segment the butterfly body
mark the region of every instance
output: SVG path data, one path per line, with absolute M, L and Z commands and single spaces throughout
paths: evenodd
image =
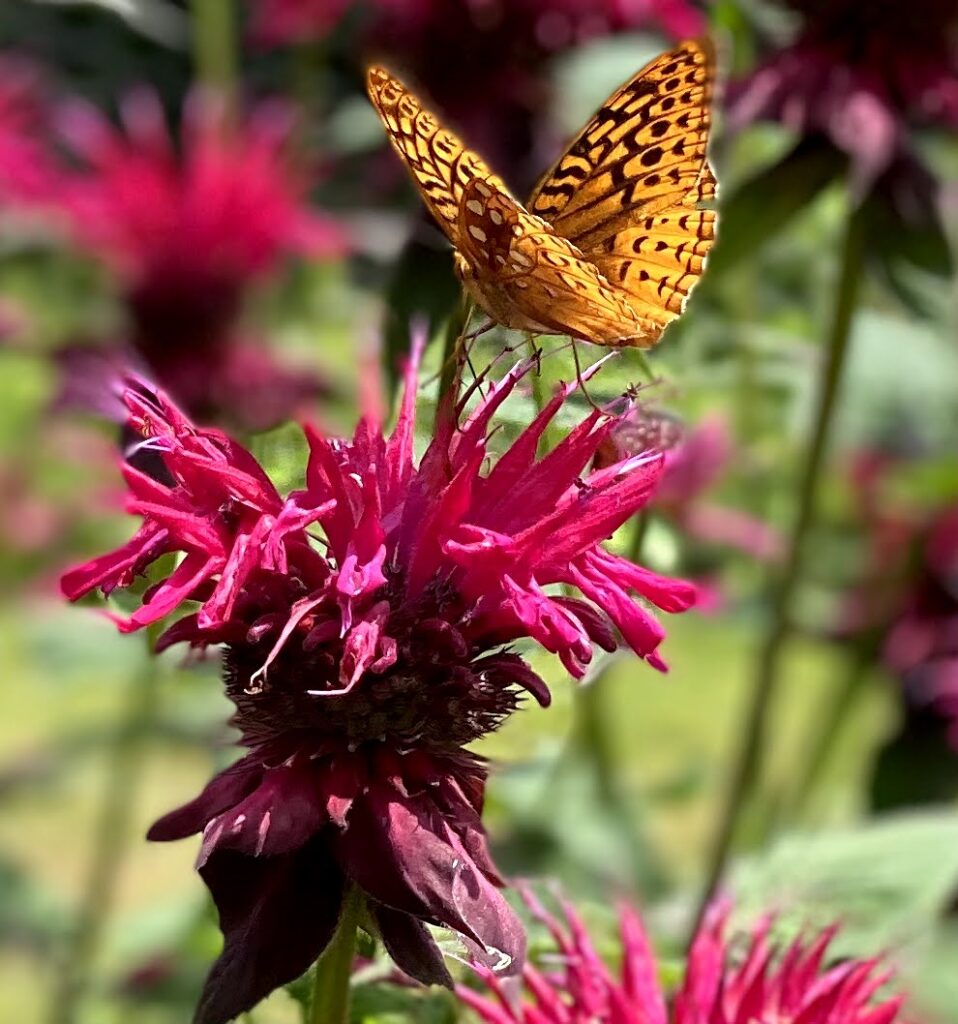
M 715 213 L 707 207 L 715 193 L 715 181 L 706 159 L 713 61 L 707 44 L 691 41 L 655 60 L 608 99 L 534 191 L 526 208 L 514 199 L 501 179 L 438 122 L 402 84 L 382 68 L 370 68 L 367 89 L 395 150 L 405 162 L 428 208 L 454 245 L 456 270 L 472 298 L 496 321 L 507 327 L 541 333 L 559 333 L 599 344 L 648 346 L 656 343 L 667 324 L 679 314 L 702 269 L 714 236 Z
M 507 327 L 537 333 L 567 334 L 606 344 L 624 344 L 647 329 L 630 305 L 615 291 L 577 247 L 557 233 L 546 221 L 528 212 L 504 192 L 493 189 L 487 181 L 476 178 L 464 187 L 458 223 L 460 243 L 455 255 L 456 271 L 473 299 L 492 319 Z M 569 294 L 577 297 L 575 304 L 568 301 Z

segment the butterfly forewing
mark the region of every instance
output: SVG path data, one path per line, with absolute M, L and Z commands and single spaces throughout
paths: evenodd
M 383 68 L 374 65 L 367 71 L 367 88 L 369 96 L 383 123 L 392 146 L 406 164 L 427 207 L 454 244 L 458 244 L 457 225 L 463 186 L 474 178 L 488 179 L 498 188 L 505 190 L 505 185 L 488 167 L 476 153 L 464 147 L 455 135 L 442 127 L 437 120 L 400 81 Z
M 698 186 L 707 165 L 706 156 L 715 65 L 708 44 L 691 40 L 651 62 L 607 100 L 534 190 L 528 209 L 547 220 L 562 234 L 585 251 L 619 227 L 628 226 L 636 217 L 681 201 Z
M 705 258 L 715 238 L 715 213 L 706 206 L 715 198 L 716 184 L 706 156 L 714 75 L 714 57 L 708 43 L 690 41 L 651 62 L 608 100 L 537 187 L 530 202 L 530 209 L 549 221 L 557 231 L 574 242 L 610 283 L 628 296 L 638 316 L 658 324 L 658 333 L 681 312 L 690 292 L 702 274 Z

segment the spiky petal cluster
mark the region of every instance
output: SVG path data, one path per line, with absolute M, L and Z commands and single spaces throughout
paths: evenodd
M 121 354 L 128 367 L 144 368 L 196 416 L 220 418 L 230 404 L 244 427 L 259 428 L 276 423 L 278 402 L 316 393 L 316 379 L 300 378 L 275 366 L 263 348 L 238 337 L 238 317 L 247 286 L 273 272 L 284 255 L 332 256 L 345 250 L 343 230 L 307 206 L 308 176 L 292 162 L 290 140 L 295 121 L 293 109 L 284 103 L 265 103 L 238 120 L 210 98 L 194 93 L 184 108 L 179 139 L 172 139 L 157 95 L 143 89 L 127 96 L 121 104 L 122 128 L 118 129 L 93 107 L 76 100 L 62 105 L 58 129 L 74 160 L 56 199 L 76 242 L 117 274 L 129 313 L 131 354 Z M 67 399 L 89 391 L 104 360 L 77 348 L 68 355 Z
M 219 431 L 197 429 L 162 396 L 135 384 L 124 395 L 132 425 L 164 464 L 170 484 L 125 465 L 129 511 L 144 523 L 125 546 L 65 575 L 62 588 L 69 598 L 128 586 L 164 554 L 180 555 L 177 567 L 147 589 L 137 610 L 117 624 L 129 631 L 157 622 L 189 602 L 199 607 L 172 624 L 158 644 L 225 645 L 226 684 L 247 756 L 216 778 L 195 801 L 154 825 L 153 839 L 174 839 L 202 830 L 201 871 L 216 900 L 227 945 L 208 982 L 198 1019 L 205 1024 L 221 1023 L 304 970 L 329 941 L 347 885 L 362 889 L 387 949 L 404 971 L 425 982 L 450 982 L 425 923 L 445 925 L 459 933 L 491 969 L 517 970 L 524 952 L 522 927 L 499 893 L 480 818 L 486 768 L 465 746 L 495 728 L 519 705 L 521 689 L 547 704 L 550 691 L 511 646 L 529 638 L 557 655 L 575 676 L 583 675 L 596 645 L 612 650 L 619 636 L 651 664 L 661 668 L 662 629 L 639 599 L 679 612 L 695 600 L 691 585 L 660 577 L 602 549 L 601 542 L 648 500 L 662 467 L 661 456 L 645 455 L 589 473 L 586 468 L 618 417 L 595 410 L 546 456 L 537 457 L 538 442 L 570 391 L 564 388 L 488 469 L 492 417 L 530 368 L 519 364 L 481 398 L 469 416 L 447 408 L 421 461 L 413 460 L 416 365 L 412 363 L 396 428 L 387 438 L 373 415 L 362 418 L 351 441 L 330 440 L 307 427 L 310 450 L 304 489 L 282 497 L 249 453 Z
M 874 998 L 889 978 L 875 960 L 847 961 L 831 968 L 824 966 L 835 928 L 809 941 L 797 938 L 779 957 L 769 939 L 769 920 L 762 921 L 754 931 L 742 958 L 734 957 L 726 938 L 727 906 L 713 906 L 693 944 L 683 984 L 670 1000 L 660 986 L 654 954 L 638 914 L 627 906 L 621 913 L 622 967 L 617 978 L 598 955 L 583 924 L 571 907 L 565 907 L 566 924 L 560 923 L 527 893 L 526 897 L 536 917 L 547 923 L 563 965 L 557 974 L 544 974 L 528 964 L 524 972 L 527 999 L 514 1000 L 500 980 L 479 964 L 477 970 L 490 990 L 490 996 L 460 985 L 457 994 L 486 1024 L 759 1024 L 895 1024 L 901 1021 L 901 997 Z
M 821 134 L 852 158 L 856 177 L 861 186 L 871 185 L 900 157 L 910 125 L 933 122 L 953 130 L 958 124 L 958 46 L 955 42 L 958 12 L 952 0 L 920 0 L 906 5 L 897 0 L 875 0 L 867 4 L 852 0 L 788 0 L 788 4 L 803 17 L 802 29 L 794 42 L 779 49 L 744 82 L 732 89 L 731 123 L 737 126 L 756 119 L 777 119 L 806 135 Z

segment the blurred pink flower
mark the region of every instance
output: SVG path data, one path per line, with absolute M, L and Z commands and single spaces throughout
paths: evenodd
M 862 188 L 870 187 L 901 155 L 910 126 L 934 122 L 952 130 L 958 126 L 958 9 L 953 0 L 916 0 L 908 5 L 894 0 L 787 0 L 787 4 L 803 18 L 796 40 L 772 53 L 763 65 L 731 89 L 730 126 L 734 128 L 759 119 L 778 120 L 804 135 L 822 135 L 853 160 L 853 179 Z
M 456 994 L 487 1024 L 807 1024 L 901 1024 L 902 996 L 874 998 L 889 977 L 876 960 L 845 960 L 830 969 L 824 966 L 834 927 L 811 940 L 797 939 L 778 956 L 769 938 L 770 920 L 757 925 L 742 956 L 726 937 L 728 908 L 714 905 L 693 942 L 683 983 L 670 1000 L 660 985 L 654 953 L 639 916 L 628 906 L 621 911 L 622 964 L 619 977 L 614 976 L 597 953 L 583 924 L 571 907 L 565 906 L 566 923 L 559 922 L 526 893 L 536 918 L 547 924 L 561 960 L 561 970 L 546 975 L 528 964 L 524 971 L 526 999 L 515 998 L 506 985 L 480 964 L 475 967 L 491 993 L 488 997 L 460 984 Z
M 48 146 L 46 131 L 49 121 L 49 108 L 42 78 L 38 68 L 25 58 L 12 53 L 0 53 L 0 204 L 13 206 L 47 201 L 56 190 L 57 174 Z
M 690 0 L 601 0 L 588 4 L 577 0 L 363 0 L 351 4 L 338 0 L 256 0 L 253 35 L 267 45 L 324 37 L 344 13 L 356 21 L 367 57 L 387 63 L 409 76 L 410 84 L 433 101 L 472 148 L 477 149 L 503 173 L 517 178 L 515 185 L 540 172 L 549 154 L 535 154 L 532 167 L 526 166 L 538 146 L 552 146 L 555 140 L 538 137 L 551 94 L 546 66 L 550 57 L 598 36 L 651 26 L 679 39 L 703 32 L 705 17 Z
M 127 464 L 128 510 L 144 522 L 129 543 L 64 575 L 66 597 L 127 587 L 162 555 L 181 555 L 175 568 L 147 589 L 136 612 L 115 620 L 123 632 L 141 628 L 197 602 L 200 608 L 172 623 L 157 646 L 223 644 L 225 681 L 247 756 L 215 779 L 194 802 L 156 823 L 150 836 L 164 841 L 203 831 L 200 870 L 217 902 L 226 945 L 208 980 L 197 1022 L 220 1024 L 304 971 L 331 938 L 347 878 L 364 892 L 387 949 L 402 970 L 423 982 L 451 982 L 424 922 L 453 928 L 490 965 L 517 971 L 525 948 L 520 924 L 496 889 L 501 883 L 486 848 L 480 815 L 487 766 L 467 746 L 496 727 L 519 706 L 523 689 L 547 705 L 550 691 L 513 647 L 530 640 L 556 655 L 574 676 L 583 677 L 596 645 L 611 651 L 621 641 L 658 669 L 664 631 L 645 604 L 682 612 L 696 599 L 692 585 L 661 577 L 605 550 L 601 543 L 650 498 L 662 469 L 661 456 L 638 456 L 582 475 L 619 416 L 595 411 L 548 454 L 537 459 L 538 441 L 573 389 L 565 387 L 489 468 L 492 418 L 533 364 L 517 364 L 472 410 L 442 408 L 433 437 L 417 466 L 413 458 L 418 352 L 408 369 L 398 423 L 388 438 L 374 412 L 367 410 L 350 441 L 329 439 L 306 427 L 310 451 L 304 489 L 282 497 L 250 454 L 223 433 L 195 428 L 164 396 L 134 382 L 124 394 L 131 424 L 166 466 L 168 486 Z
M 118 277 L 129 309 L 131 352 L 116 350 L 114 359 L 133 369 L 142 366 L 195 414 L 218 419 L 227 408 L 240 425 L 252 429 L 269 426 L 292 411 L 287 402 L 298 395 L 314 396 L 321 387 L 315 375 L 285 370 L 275 364 L 264 346 L 238 338 L 237 322 L 247 287 L 274 272 L 283 257 L 293 254 L 319 259 L 343 253 L 346 241 L 340 226 L 307 206 L 308 178 L 290 157 L 293 110 L 283 103 L 262 104 L 241 122 L 233 125 L 219 105 L 197 94 L 187 102 L 179 142 L 171 140 L 157 96 L 146 90 L 128 96 L 122 106 L 123 129 L 114 128 L 98 110 L 76 100 L 62 106 L 59 129 L 78 162 L 61 186 L 59 201 L 77 243 L 111 268 Z M 93 387 L 107 391 L 111 381 L 95 377 L 111 355 L 84 357 L 87 347 L 63 357 L 80 380 L 66 379 L 62 404 Z
M 727 473 L 736 455 L 727 422 L 719 414 L 703 418 L 686 436 L 677 422 L 653 410 L 636 407 L 630 416 L 613 431 L 600 454 L 600 465 L 606 458 L 619 459 L 639 452 L 664 451 L 665 468 L 650 507 L 675 524 L 684 535 L 703 543 L 733 547 L 761 560 L 778 559 L 782 549 L 781 537 L 775 529 L 744 512 L 708 501 L 704 497 Z

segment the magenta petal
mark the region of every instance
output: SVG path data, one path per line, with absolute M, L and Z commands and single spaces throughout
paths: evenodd
M 225 947 L 208 975 L 194 1019 L 194 1024 L 224 1024 L 253 1007 L 275 989 L 301 976 L 329 944 L 337 926 L 343 899 L 343 879 L 319 839 L 294 853 L 272 858 L 251 858 L 232 851 L 217 851 L 200 871 L 216 904 Z
M 440 951 L 426 927 L 414 917 L 378 904 L 373 904 L 370 909 L 379 927 L 380 935 L 387 952 L 399 968 L 406 974 L 425 985 L 438 985 L 452 989 L 453 983 Z
M 61 591 L 68 600 L 75 600 L 97 587 L 101 587 L 107 593 L 117 587 L 129 586 L 136 574 L 143 571 L 149 563 L 160 556 L 169 547 L 169 532 L 148 521 L 123 547 L 64 573 L 61 578 Z

